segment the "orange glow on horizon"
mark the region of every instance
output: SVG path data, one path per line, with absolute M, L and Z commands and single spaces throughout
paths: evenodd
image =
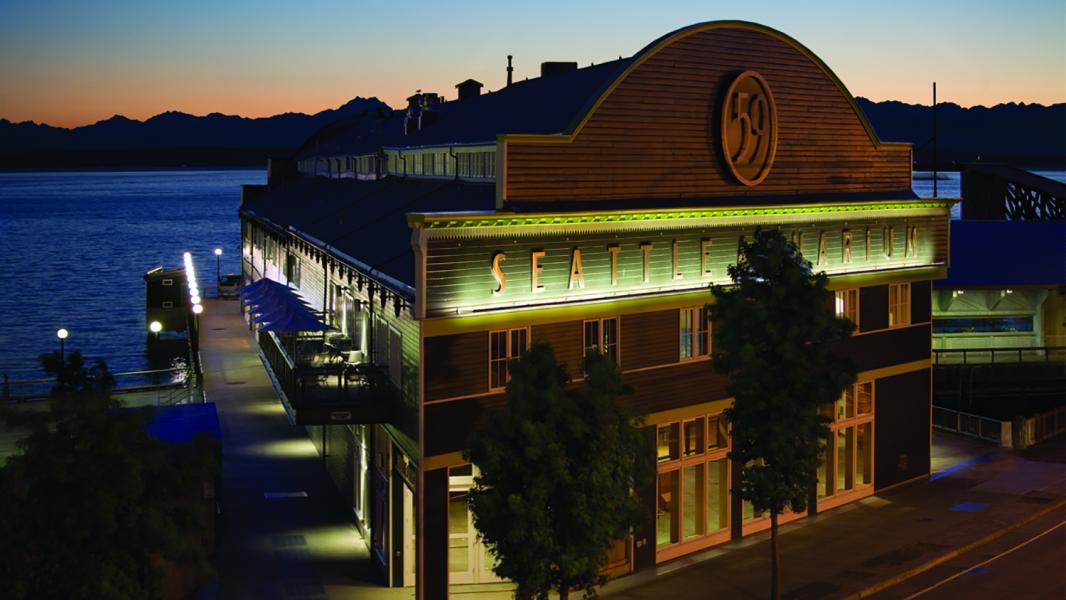
M 268 117 L 288 112 L 312 114 L 329 109 L 335 109 L 356 97 L 377 97 L 393 108 L 403 108 L 408 97 L 416 89 L 441 92 L 447 100 L 455 97 L 454 85 L 432 85 L 428 82 L 420 86 L 380 85 L 377 89 L 353 85 L 350 90 L 337 89 L 336 85 L 323 89 L 277 86 L 264 86 L 253 93 L 234 91 L 228 93 L 213 89 L 197 91 L 188 87 L 168 93 L 159 88 L 152 90 L 120 90 L 113 87 L 95 90 L 84 88 L 74 91 L 48 86 L 19 96 L 0 99 L 0 117 L 13 122 L 31 121 L 69 128 L 87 125 L 118 115 L 142 121 L 170 110 L 201 116 L 214 113 L 252 118 Z M 962 89 L 953 89 L 950 83 L 941 81 L 938 88 L 938 101 L 968 107 L 979 105 L 989 106 L 1011 102 L 1049 105 L 1066 101 L 1066 90 L 1052 82 L 1022 91 L 1018 87 L 1011 88 L 1012 95 L 978 85 L 972 85 Z M 898 87 L 875 80 L 870 87 L 849 87 L 852 94 L 876 101 L 894 100 L 911 104 L 931 105 L 931 82 L 922 82 L 920 89 L 912 81 Z M 848 80 L 838 72 L 847 86 Z

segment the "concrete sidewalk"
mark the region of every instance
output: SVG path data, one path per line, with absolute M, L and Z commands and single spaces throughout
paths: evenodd
M 411 591 L 385 589 L 373 569 L 365 543 L 342 508 L 344 504 L 321 465 L 320 458 L 302 429 L 291 426 L 260 360 L 257 349 L 235 301 L 208 300 L 201 318 L 201 347 L 207 400 L 217 404 L 222 433 L 222 490 L 223 514 L 220 521 L 217 583 L 200 596 L 230 599 L 283 599 L 322 600 L 328 598 L 362 597 L 364 592 L 376 597 L 411 597 Z
M 1064 440 L 1056 440 L 1035 451 L 1021 454 L 947 434 L 937 434 L 935 471 L 930 480 L 851 504 L 781 527 L 782 597 L 791 600 L 848 597 L 1041 512 L 1053 508 L 1060 519 L 1066 515 L 1066 507 L 1054 508 L 1066 498 L 1066 470 L 1062 463 Z M 601 595 L 619 599 L 700 598 L 767 598 L 769 590 L 769 532 L 764 532 L 609 583 Z M 888 588 L 878 597 L 895 597 Z

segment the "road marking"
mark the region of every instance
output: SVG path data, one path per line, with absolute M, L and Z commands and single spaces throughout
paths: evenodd
M 1063 526 L 1066 525 L 1066 521 L 1063 521 L 1039 534 L 1013 547 L 990 558 L 950 577 L 944 579 L 905 598 L 905 600 L 911 600 L 927 593 L 966 574 L 976 570 L 996 560 L 1029 544 Z
M 848 600 L 856 600 L 872 596 L 921 574 L 941 564 L 989 543 L 1004 535 L 1055 511 L 1060 510 L 1066 506 L 1066 498 L 1050 506 L 1031 514 L 1016 522 L 962 547 L 955 549 L 927 562 L 875 584 L 847 597 Z M 844 506 L 854 506 L 853 503 Z

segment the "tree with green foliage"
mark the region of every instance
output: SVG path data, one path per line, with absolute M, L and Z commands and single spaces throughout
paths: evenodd
M 109 394 L 112 380 L 103 363 L 87 369 L 75 352 L 64 361 L 57 356 L 43 355 L 42 365 L 58 377 L 47 411 L 36 412 L 39 418 L 13 419 L 30 433 L 19 442 L 20 453 L 11 456 L 0 470 L 0 582 L 0 599 L 131 599 L 158 598 L 164 596 L 164 571 L 177 564 L 194 579 L 202 579 L 211 571 L 204 537 L 212 513 L 202 500 L 202 482 L 214 480 L 216 471 L 211 440 L 200 438 L 190 444 L 166 444 L 150 436 L 146 429 L 152 410 L 123 408 Z
M 56 382 L 52 390 L 52 395 L 66 395 L 82 393 L 99 394 L 106 394 L 114 387 L 115 381 L 105 361 L 97 359 L 91 367 L 87 367 L 80 351 L 73 351 L 65 354 L 58 352 L 42 354 L 37 358 L 45 372 L 55 376 Z
M 732 427 L 732 448 L 728 456 L 742 467 L 733 479 L 733 493 L 752 504 L 755 511 L 771 514 L 771 598 L 780 598 L 778 517 L 786 509 L 804 511 L 816 481 L 816 469 L 824 456 L 829 419 L 819 414 L 819 407 L 836 401 L 846 386 L 855 381 L 855 368 L 851 361 L 834 352 L 834 346 L 848 337 L 854 326 L 850 321 L 834 316 L 832 292 L 828 291 L 825 272 L 813 273 L 812 266 L 780 231 L 757 229 L 752 240 L 741 243 L 739 264 L 729 266 L 732 287 L 712 286 L 714 303 L 707 307 L 714 326 L 712 367 L 730 378 L 726 389 L 736 400 L 724 413 Z
M 584 361 L 585 383 L 579 387 L 570 387 L 566 367 L 557 363 L 551 346 L 537 344 L 511 364 L 506 407 L 489 415 L 487 426 L 473 433 L 466 455 L 480 470 L 469 500 L 474 522 L 485 544 L 498 559 L 494 572 L 517 583 L 517 598 L 545 599 L 553 589 L 564 600 L 572 589 L 582 589 L 588 597 L 604 582 L 600 572 L 614 543 L 625 538 L 645 517 L 635 493 L 653 479 L 652 455 L 635 423 L 618 405 L 618 398 L 627 392 L 615 363 L 593 352 Z

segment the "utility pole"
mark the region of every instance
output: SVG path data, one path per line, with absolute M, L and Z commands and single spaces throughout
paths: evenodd
M 937 136 L 937 110 L 936 82 L 934 80 L 933 85 L 933 104 L 932 108 L 933 112 L 933 197 L 938 198 L 938 159 Z

